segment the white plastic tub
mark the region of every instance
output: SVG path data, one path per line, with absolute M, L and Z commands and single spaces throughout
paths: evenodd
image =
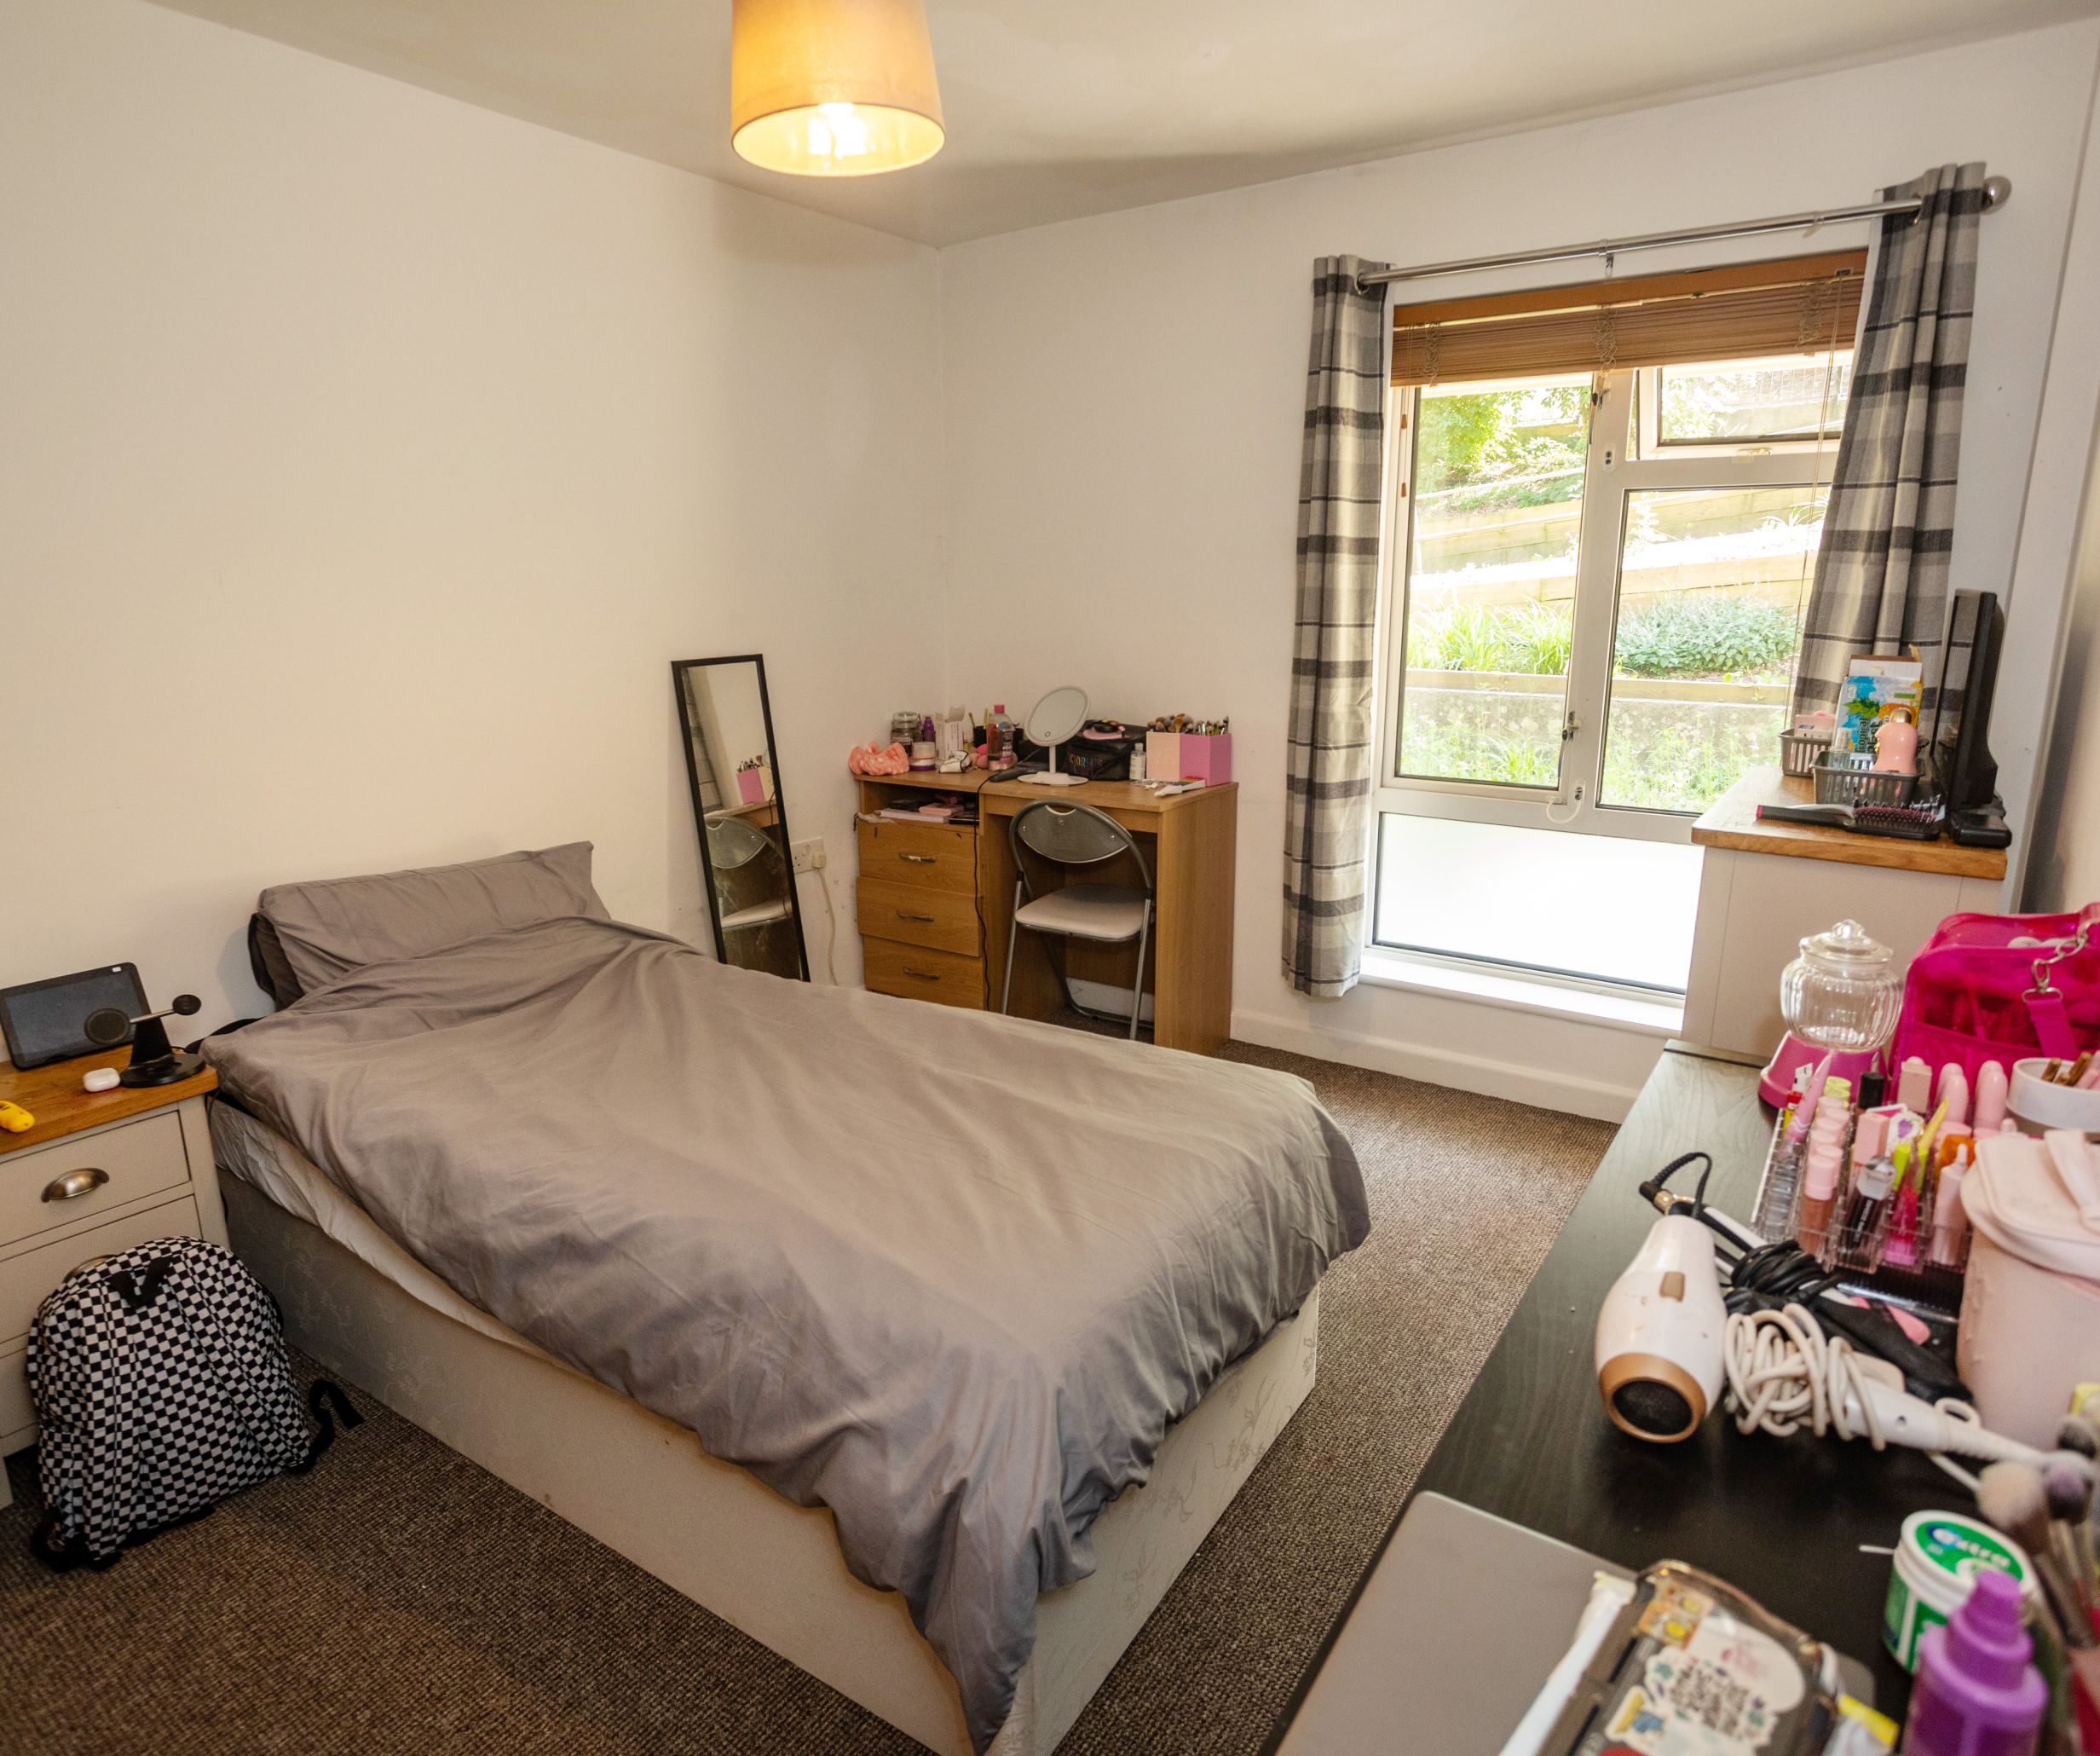
M 2051 1447 L 2079 1384 L 2100 1382 L 2100 1235 L 2086 1224 L 2039 1139 L 2002 1134 L 1981 1141 L 1978 1167 L 1962 1185 L 1963 1204 L 1974 1229 L 1958 1335 L 1958 1364 L 1986 1426 L 2042 1449 Z

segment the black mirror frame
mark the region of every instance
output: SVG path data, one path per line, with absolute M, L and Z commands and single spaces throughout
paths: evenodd
M 695 754 L 695 729 L 683 673 L 692 668 L 747 664 L 756 667 L 768 757 L 774 783 L 773 802 L 776 810 L 786 866 L 789 913 L 793 927 L 800 981 L 810 981 L 811 972 L 793 860 L 793 846 L 775 738 L 763 655 L 754 653 L 671 661 L 671 673 L 701 860 L 703 884 L 718 962 L 729 963 L 707 831 L 707 816 Z

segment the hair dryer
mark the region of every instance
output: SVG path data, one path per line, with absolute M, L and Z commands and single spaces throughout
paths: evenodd
M 1697 1431 L 1721 1393 L 1724 1375 L 1724 1337 L 1727 1322 L 1712 1234 L 1703 1222 L 1683 1213 L 1659 1218 L 1641 1250 L 1604 1300 L 1597 1323 L 1595 1363 L 1609 1418 L 1634 1436 L 1660 1442 L 1682 1441 Z

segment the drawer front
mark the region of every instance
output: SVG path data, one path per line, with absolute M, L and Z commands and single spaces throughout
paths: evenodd
M 973 957 L 981 952 L 981 932 L 974 894 L 862 878 L 858 885 L 858 929 L 866 938 L 884 939 Z
M 0 1262 L 0 1346 L 26 1336 L 39 1303 L 74 1268 L 94 1257 L 113 1254 L 153 1239 L 174 1234 L 202 1235 L 195 1200 L 186 1195 L 177 1200 L 46 1245 Z
M 976 830 L 932 823 L 921 824 L 885 821 L 857 825 L 861 880 L 974 894 L 976 885 Z
M 179 1119 L 172 1110 L 157 1112 L 88 1138 L 65 1138 L 37 1151 L 0 1158 L 0 1246 L 188 1182 L 189 1174 Z
M 36 1417 L 26 1374 L 26 1351 L 19 1349 L 12 1352 L 0 1354 L 0 1441 L 34 1424 Z
M 976 1009 L 985 1009 L 984 966 L 981 959 L 873 938 L 862 940 L 866 986 L 874 992 Z

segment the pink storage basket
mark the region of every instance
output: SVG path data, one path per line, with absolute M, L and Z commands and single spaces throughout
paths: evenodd
M 2076 914 L 2016 916 L 1959 914 L 1945 919 L 1908 966 L 1903 1004 L 1889 1057 L 1893 1068 L 1914 1054 L 1936 1070 L 1950 1061 L 1962 1066 L 1972 1088 L 1982 1064 L 1991 1060 L 2005 1064 L 2037 1054 L 2070 1060 L 2086 1049 L 2100 1049 L 2100 903 Z M 2036 946 L 2012 944 L 2016 938 L 2057 943 Z

